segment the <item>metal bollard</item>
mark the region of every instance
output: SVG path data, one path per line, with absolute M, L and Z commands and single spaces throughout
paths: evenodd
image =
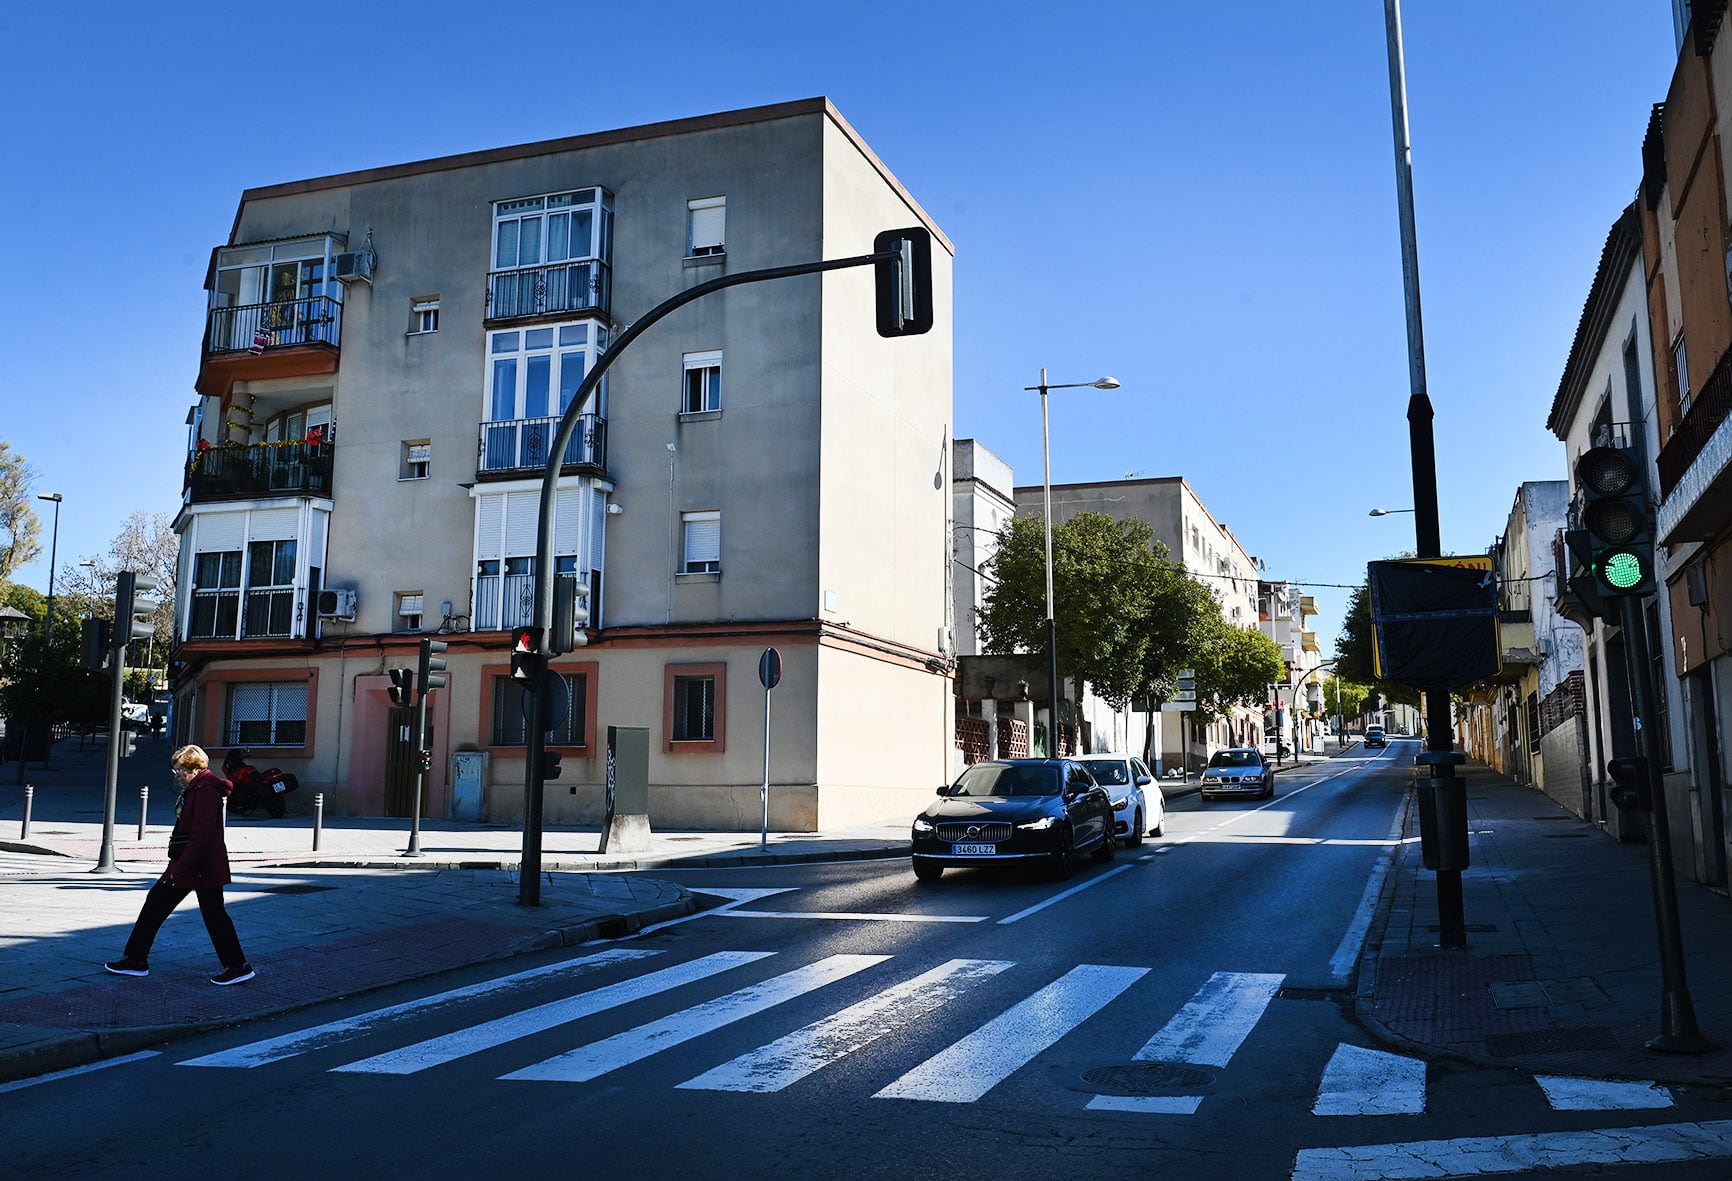
M 320 847 L 322 828 L 322 820 L 324 801 L 323 793 L 316 793 L 314 797 L 314 817 L 312 851 L 318 851 Z
M 222 827 L 226 830 L 226 826 L 228 811 L 228 797 L 223 795 L 221 810 L 221 819 Z
M 140 802 L 141 806 L 137 838 L 140 843 L 145 839 L 146 831 L 146 824 L 148 805 L 149 789 L 147 785 L 142 785 L 140 791 Z
M 28 839 L 34 791 L 34 785 L 27 784 L 25 789 L 24 806 L 20 839 Z

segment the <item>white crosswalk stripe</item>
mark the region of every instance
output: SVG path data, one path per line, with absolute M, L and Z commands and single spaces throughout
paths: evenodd
M 507 1080 L 587 1081 L 752 1015 L 892 958 L 887 955 L 848 955 L 838 954 L 728 995 L 502 1076 Z
M 1312 1111 L 1319 1116 L 1351 1116 L 1417 1114 L 1424 1112 L 1426 1097 L 1426 1062 L 1396 1054 L 1340 1043 L 1327 1065 Z
M 770 952 L 720 952 L 690 962 L 549 1003 L 412 1045 L 333 1068 L 336 1072 L 407 1074 L 498 1046 L 642 998 L 660 993 L 774 955 Z
M 1561 1111 L 1596 1111 L 1660 1109 L 1674 1106 L 1674 1098 L 1669 1090 L 1651 1082 L 1639 1081 L 1623 1081 L 1557 1076 L 1539 1075 L 1534 1077 L 1553 1109 Z
M 1167 1025 L 1158 1032 L 1134 1055 L 1136 1061 L 1179 1062 L 1200 1065 L 1225 1066 L 1259 1019 L 1285 979 L 1284 975 L 1217 972 Z
M 1011 962 L 955 959 L 683 1083 L 679 1088 L 766 1093 L 780 1090 L 930 1012 L 968 990 L 973 985 L 1013 966 Z
M 1084 964 L 1077 967 L 878 1092 L 875 1097 L 959 1103 L 973 1102 L 1119 995 L 1150 969 Z

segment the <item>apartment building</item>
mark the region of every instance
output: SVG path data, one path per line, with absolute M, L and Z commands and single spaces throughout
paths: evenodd
M 433 755 L 424 813 L 512 823 L 522 819 L 525 729 L 521 692 L 508 675 L 508 629 L 531 621 L 539 491 L 554 432 L 593 365 L 624 328 L 679 291 L 741 271 L 868 254 L 878 231 L 921 224 L 933 232 L 934 330 L 888 340 L 876 335 L 870 266 L 743 285 L 708 294 L 642 333 L 587 398 L 558 470 L 554 573 L 590 588 L 589 644 L 553 663 L 571 692 L 548 744 L 563 755 L 563 777 L 546 789 L 548 823 L 595 824 L 603 811 L 608 727 L 648 729 L 653 826 L 757 829 L 767 701 L 755 671 L 766 646 L 782 653 L 769 756 L 770 827 L 792 831 L 915 812 L 948 771 L 952 732 L 949 619 L 952 250 L 949 241 L 832 104 L 820 98 L 247 189 L 206 276 L 209 308 L 189 432 L 174 659 L 178 737 L 220 750 L 237 744 L 297 775 L 339 814 L 407 816 L 415 773 L 404 711 L 388 698 L 390 669 L 414 666 L 418 641 L 433 634 L 449 644 L 449 685 L 430 698 Z

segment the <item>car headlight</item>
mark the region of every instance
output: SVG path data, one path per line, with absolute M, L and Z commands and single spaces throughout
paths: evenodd
M 921 816 L 915 818 L 913 822 L 913 831 L 918 834 L 929 834 L 935 830 L 935 825 L 925 817 Z
M 1112 806 L 1115 811 L 1119 811 L 1124 809 L 1129 805 L 1128 797 L 1115 798 L 1112 802 Z
M 1243 777 L 1245 783 L 1261 783 L 1263 778 L 1262 774 L 1250 774 Z
M 1034 820 L 1020 822 L 1015 825 L 1017 829 L 1025 831 L 1037 831 L 1049 829 L 1059 821 L 1057 817 L 1048 815 Z

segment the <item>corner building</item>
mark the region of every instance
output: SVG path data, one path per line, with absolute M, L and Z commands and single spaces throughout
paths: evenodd
M 295 772 L 334 814 L 408 816 L 413 795 L 412 711 L 391 705 L 389 669 L 413 667 L 422 637 L 448 642 L 449 685 L 430 697 L 432 759 L 424 815 L 515 824 L 522 820 L 525 728 L 520 692 L 508 677 L 508 629 L 530 622 L 540 482 L 553 436 L 584 376 L 625 326 L 682 289 L 741 271 L 868 254 L 878 231 L 922 224 L 933 232 L 935 328 L 925 335 L 884 340 L 876 334 L 871 266 L 749 284 L 706 295 L 648 329 L 614 362 L 586 405 L 559 467 L 555 573 L 590 587 L 589 644 L 555 661 L 571 702 L 549 740 L 564 769 L 546 791 L 549 824 L 598 824 L 605 806 L 607 728 L 642 727 L 650 731 L 651 824 L 662 828 L 758 828 L 767 698 L 756 672 L 766 646 L 780 650 L 784 672 L 771 703 L 770 827 L 795 831 L 915 812 L 948 776 L 952 729 L 947 577 L 952 406 L 951 245 L 829 101 L 822 98 L 249 189 L 207 272 L 208 312 L 188 441 L 175 644 L 176 737 Z

